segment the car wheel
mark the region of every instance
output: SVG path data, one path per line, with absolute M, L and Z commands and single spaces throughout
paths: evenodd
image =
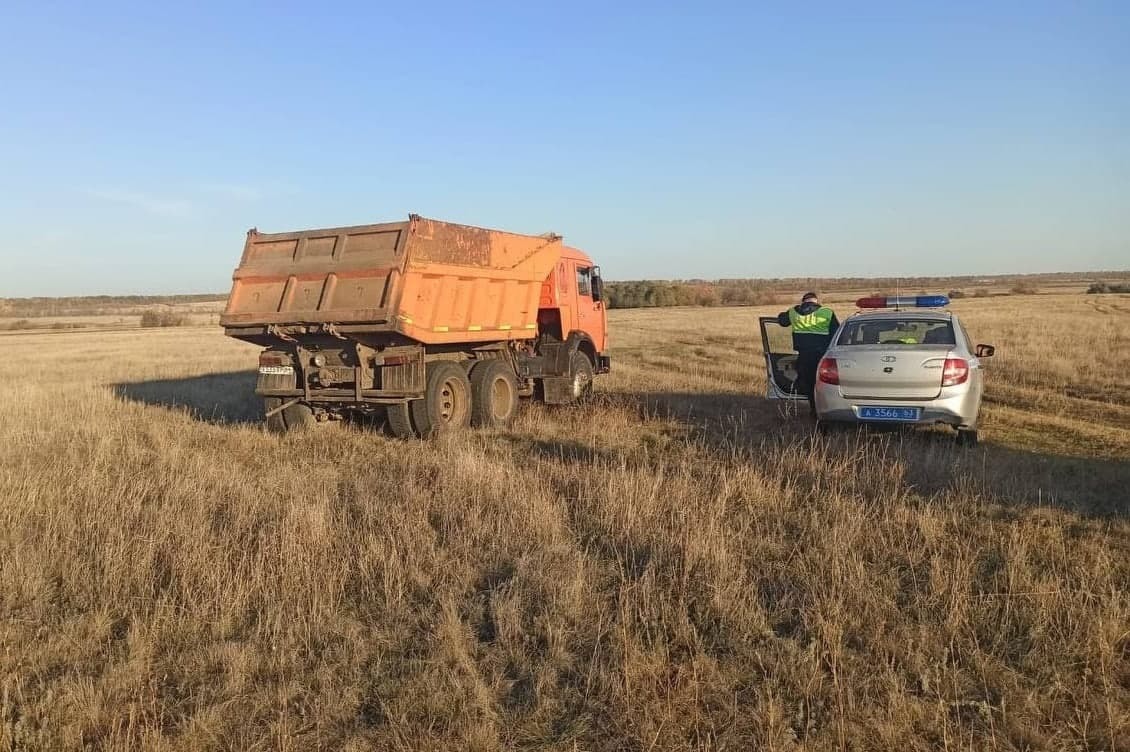
M 957 433 L 956 442 L 958 446 L 969 447 L 973 447 L 977 445 L 978 441 L 978 431 L 975 429 L 964 429 L 958 428 Z
M 845 435 L 855 428 L 852 424 L 838 421 L 823 419 L 817 416 L 815 422 L 815 429 L 818 434 L 825 436 Z

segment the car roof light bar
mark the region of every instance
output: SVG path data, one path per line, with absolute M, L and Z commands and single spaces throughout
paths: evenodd
M 941 308 L 949 304 L 949 298 L 944 295 L 921 295 L 919 296 L 876 296 L 860 298 L 856 302 L 857 307 L 865 309 L 888 308 Z

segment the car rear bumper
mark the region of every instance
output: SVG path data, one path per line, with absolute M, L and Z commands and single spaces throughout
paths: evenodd
M 860 408 L 866 406 L 899 407 L 920 408 L 920 418 L 913 423 L 920 425 L 929 425 L 939 423 L 965 428 L 976 428 L 980 404 L 980 395 L 970 389 L 961 389 L 949 394 L 944 389 L 942 395 L 932 400 L 882 400 L 862 398 L 844 398 L 836 386 L 820 384 L 815 391 L 815 408 L 819 420 L 860 423 L 871 422 L 890 422 L 869 420 L 858 417 Z

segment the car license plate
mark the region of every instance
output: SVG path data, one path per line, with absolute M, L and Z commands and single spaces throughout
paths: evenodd
M 859 411 L 859 418 L 865 420 L 907 422 L 915 422 L 919 420 L 921 412 L 920 408 L 914 407 L 860 406 Z

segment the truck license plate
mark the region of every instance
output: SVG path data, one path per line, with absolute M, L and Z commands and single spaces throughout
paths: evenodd
M 258 373 L 265 375 L 294 375 L 294 368 L 291 366 L 259 366 Z
M 921 412 L 920 408 L 912 407 L 861 406 L 859 410 L 859 418 L 865 420 L 907 422 L 915 422 L 919 420 Z

